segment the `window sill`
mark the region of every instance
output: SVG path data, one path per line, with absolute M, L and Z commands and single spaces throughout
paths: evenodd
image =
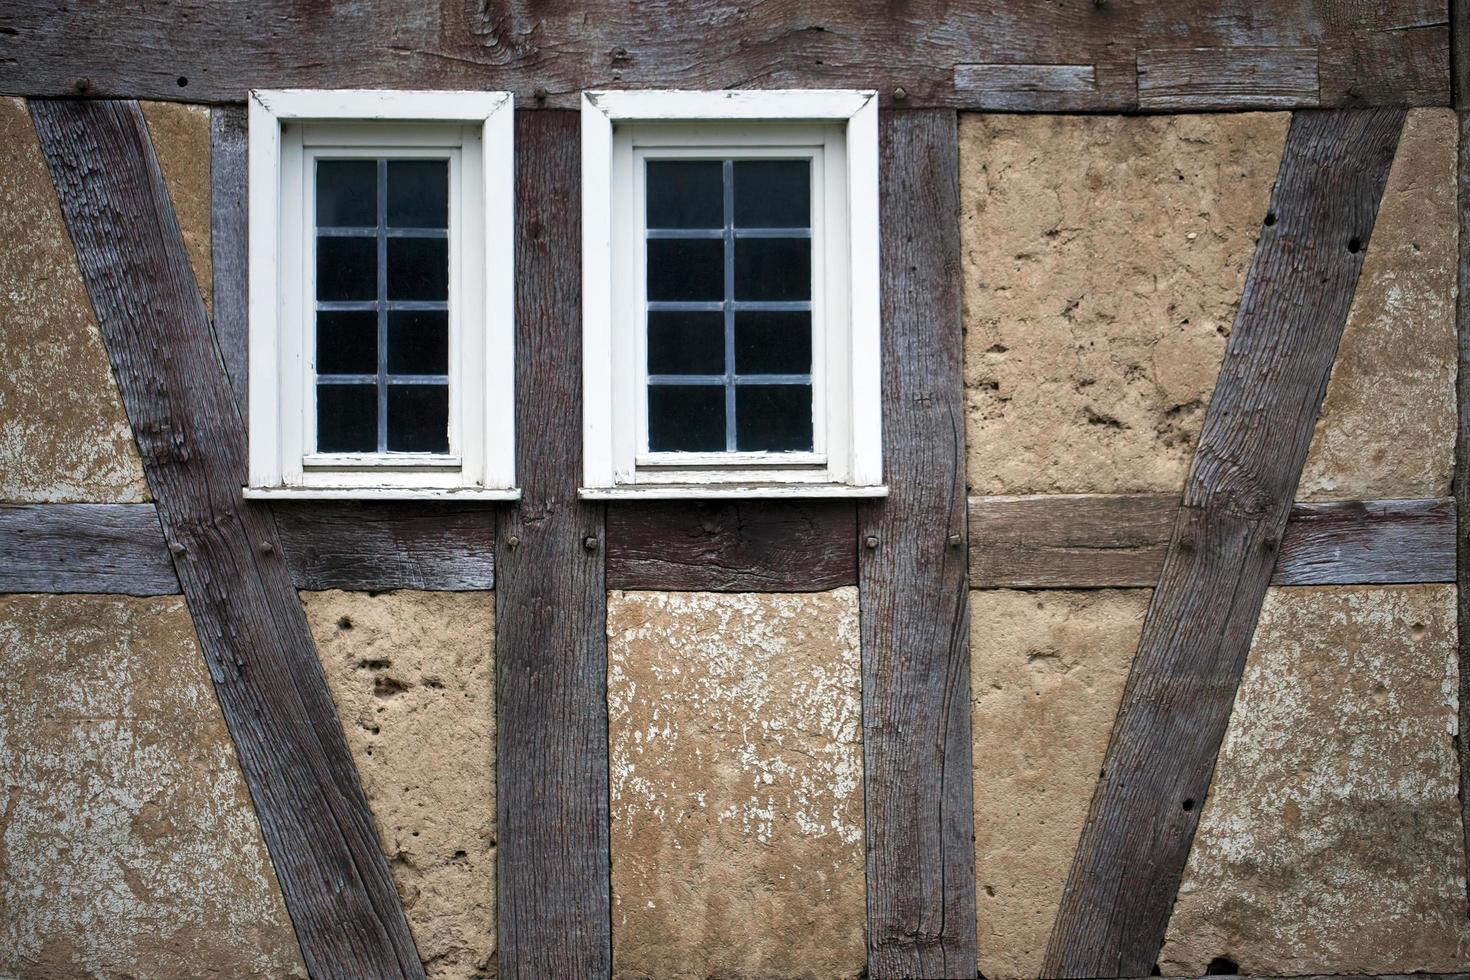
M 882 498 L 888 496 L 889 490 L 886 485 L 861 486 L 813 483 L 809 484 L 657 484 L 623 485 L 612 487 L 584 487 L 579 490 L 580 498 L 590 500 L 657 499 L 753 499 L 776 498 Z
M 521 499 L 521 489 L 447 488 L 425 487 L 415 488 L 367 487 L 246 487 L 241 490 L 245 499 L 256 500 L 411 500 L 434 501 L 512 501 Z

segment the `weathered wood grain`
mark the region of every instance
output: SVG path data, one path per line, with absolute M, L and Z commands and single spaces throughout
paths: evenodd
M 1262 230 L 1169 546 L 1046 953 L 1042 974 L 1063 977 L 1111 977 L 1149 973 L 1157 957 L 1224 733 L 1348 311 L 1403 120 L 1402 110 L 1303 112 L 1294 117 L 1270 206 L 1277 220 Z
M 1225 102 L 1210 103 L 1196 84 L 1194 108 L 1280 107 L 1284 96 L 1300 95 L 1294 106 L 1373 100 L 1387 104 L 1449 104 L 1448 15 L 1445 0 L 1276 0 L 1242 7 L 1238 0 L 1124 0 L 1018 4 L 1010 0 L 913 0 L 900 4 L 854 4 L 831 0 L 776 0 L 740 5 L 723 0 L 586 0 L 577 4 L 387 0 L 372 4 L 326 4 L 316 0 L 259 0 L 249 4 L 180 0 L 164 5 L 58 4 L 53 0 L 11 0 L 0 9 L 0 93 L 28 95 L 86 95 L 240 103 L 249 88 L 494 88 L 514 91 L 519 107 L 573 107 L 581 90 L 591 88 L 855 87 L 879 89 L 889 105 L 1041 111 L 1094 110 L 1128 111 L 1140 109 L 1138 63 L 1143 52 L 1182 47 L 1219 50 Z M 1097 101 L 1083 106 L 1070 88 L 1015 89 L 1003 106 L 955 76 L 958 65 L 1093 66 Z M 1262 49 L 1319 51 L 1320 89 L 1304 87 L 1298 65 L 1259 57 Z
M 1448 0 L 1451 38 L 1449 55 L 1452 72 L 1452 103 L 1455 108 L 1463 110 L 1470 104 L 1470 3 L 1465 0 Z
M 580 170 L 579 120 L 574 112 L 522 113 L 517 119 L 517 350 L 535 354 L 517 358 L 517 469 L 523 492 L 521 501 L 498 511 L 496 650 L 498 817 L 497 881 L 500 976 L 510 978 L 607 976 L 611 968 L 610 858 L 607 736 L 605 539 L 603 506 L 577 500 L 581 473 Z
M 0 505 L 0 593 L 95 593 L 146 596 L 177 594 L 181 590 L 153 503 L 133 504 L 56 504 Z
M 971 761 L 963 402 L 957 120 L 951 111 L 921 110 L 888 112 L 880 125 L 880 177 L 883 351 L 883 444 L 887 500 L 860 503 L 858 513 L 865 789 L 869 976 L 875 977 L 972 977 L 977 969 Z
M 956 95 L 968 108 L 1002 111 L 1025 111 L 1043 103 L 1055 111 L 1081 111 L 1107 109 L 1111 97 L 1099 90 L 1094 65 L 1033 65 L 1006 63 L 1002 64 L 957 64 L 954 69 L 954 86 Z
M 1146 110 L 1175 112 L 1246 105 L 1257 108 L 1314 106 L 1319 104 L 1318 53 L 1315 46 L 1259 47 L 1193 47 L 1144 50 L 1138 53 L 1139 108 Z
M 248 395 L 247 372 L 248 330 L 248 230 L 247 115 L 244 106 L 216 106 L 211 111 L 211 216 L 214 335 L 242 416 L 246 413 Z
M 32 102 L 31 110 L 174 561 L 304 957 L 313 977 L 423 977 L 419 959 L 300 606 L 269 512 L 243 501 L 239 490 L 246 473 L 246 433 L 224 372 L 141 112 L 135 102 Z
M 1180 498 L 1168 494 L 970 497 L 970 587 L 1024 589 L 1146 587 L 1156 585 L 1171 539 Z M 1272 585 L 1395 584 L 1454 582 L 1455 503 L 1451 498 L 1300 503 L 1293 505 L 1272 578 Z
M 856 509 L 850 501 L 672 501 L 613 505 L 607 513 L 607 584 L 609 589 L 738 592 L 796 592 L 823 591 L 857 582 Z
M 494 510 L 492 505 L 432 502 L 428 503 L 307 502 L 274 504 L 273 510 L 286 561 L 298 589 L 474 591 L 494 588 Z
M 1458 292 L 1456 316 L 1458 356 L 1456 465 L 1453 485 L 1457 508 L 1456 540 L 1459 695 L 1459 737 L 1456 741 L 1460 766 L 1460 797 L 1467 866 L 1470 870 L 1470 113 L 1459 114 L 1457 196 L 1459 217 Z M 1470 90 L 1462 90 L 1462 96 L 1470 100 Z

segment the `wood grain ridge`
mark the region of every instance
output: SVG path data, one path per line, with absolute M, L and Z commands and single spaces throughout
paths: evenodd
M 880 123 L 880 171 L 885 479 L 891 490 L 886 501 L 859 504 L 859 590 L 863 704 L 869 975 L 874 978 L 975 976 L 976 938 L 970 715 L 963 404 L 957 119 L 951 111 L 917 110 L 888 112 Z
M 1262 231 L 1163 565 L 1041 971 L 1059 977 L 1109 977 L 1148 974 L 1155 964 L 1289 513 L 1403 122 L 1401 109 L 1299 113 L 1294 117 L 1269 208 L 1276 220 Z
M 308 969 L 314 977 L 423 977 L 423 971 L 349 751 L 269 512 L 240 499 L 246 467 L 246 432 L 232 395 L 140 109 L 135 102 L 39 102 L 30 107 L 131 425 L 174 564 Z

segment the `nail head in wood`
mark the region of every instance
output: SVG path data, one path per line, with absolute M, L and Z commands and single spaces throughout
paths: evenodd
M 956 533 L 951 533 L 948 537 L 947 541 L 949 548 L 959 548 L 962 542 L 962 538 L 960 534 Z
M 520 542 L 520 537 L 516 535 L 512 535 L 507 538 L 507 545 L 513 549 L 519 546 Z
M 274 550 L 274 544 L 268 540 L 264 540 L 259 543 L 259 549 L 262 554 L 271 554 Z
M 869 549 L 877 549 L 879 541 L 876 535 L 868 535 L 865 539 L 864 544 Z
M 598 545 L 598 540 L 596 536 L 592 535 L 589 535 L 584 538 L 583 544 L 585 549 L 589 551 L 593 551 L 597 549 Z

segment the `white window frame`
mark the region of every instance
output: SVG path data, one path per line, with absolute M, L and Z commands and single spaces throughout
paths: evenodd
M 515 499 L 514 416 L 513 96 L 505 92 L 349 91 L 279 90 L 249 93 L 249 483 L 243 495 L 256 499 Z M 315 453 L 314 274 L 309 242 L 313 234 L 311 162 L 316 155 L 438 156 L 450 160 L 450 453 Z
M 886 495 L 882 472 L 878 206 L 877 93 L 843 90 L 767 90 L 763 91 L 592 91 L 582 98 L 584 462 L 583 497 L 591 499 L 721 497 L 870 497 Z M 649 156 L 808 156 L 821 179 L 813 182 L 813 453 L 646 453 L 646 330 L 644 322 L 643 160 Z

